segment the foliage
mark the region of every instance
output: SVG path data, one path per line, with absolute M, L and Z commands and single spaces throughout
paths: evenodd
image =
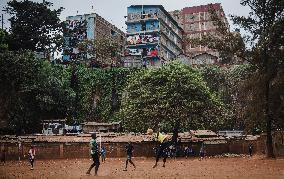
M 1 53 L 8 50 L 9 36 L 9 35 L 5 30 L 1 29 L 0 30 L 0 53 Z
M 266 131 L 267 133 L 267 154 L 270 158 L 274 156 L 273 151 L 271 131 L 277 126 L 279 127 L 279 120 L 283 114 L 283 79 L 279 78 L 279 76 L 282 72 L 284 67 L 283 62 L 284 48 L 283 50 L 284 42 L 284 6 L 283 1 L 273 0 L 242 0 L 241 3 L 244 6 L 248 6 L 251 10 L 248 17 L 240 16 L 232 16 L 233 23 L 248 32 L 246 35 L 247 48 L 232 38 L 228 38 L 228 41 L 220 42 L 217 38 L 224 38 L 220 37 L 211 38 L 209 44 L 213 44 L 212 47 L 221 52 L 224 52 L 229 59 L 233 59 L 232 57 L 238 56 L 254 66 L 254 72 L 241 84 L 243 94 L 239 96 L 245 102 L 242 108 L 245 112 L 248 126 L 256 127 Z M 212 13 L 213 18 L 216 22 L 218 31 L 225 36 L 230 33 L 224 28 L 222 20 L 219 18 L 214 18 L 214 13 Z
M 251 11 L 248 17 L 243 17 L 235 16 L 232 18 L 235 24 L 239 25 L 239 26 L 250 33 L 248 40 L 249 40 L 251 48 L 247 48 L 247 60 L 256 66 L 257 68 L 254 75 L 249 80 L 249 84 L 246 97 L 251 103 L 248 109 L 248 114 L 256 115 L 265 121 L 265 129 L 267 133 L 267 155 L 274 158 L 271 131 L 273 130 L 272 125 L 277 117 L 274 112 L 273 106 L 278 102 L 278 105 L 283 106 L 283 100 L 281 100 L 282 93 L 275 90 L 273 83 L 283 84 L 283 80 L 277 78 L 284 66 L 283 56 L 284 52 L 283 45 L 284 47 L 284 5 L 283 1 L 272 0 L 270 1 L 265 0 L 261 1 L 249 0 L 243 0 L 240 4 L 251 7 Z M 252 115 L 251 119 L 255 119 Z M 280 81 L 274 81 L 278 79 Z
M 160 68 L 142 70 L 132 75 L 129 79 L 125 97 L 120 114 L 121 118 L 123 119 L 126 130 L 140 132 L 145 131 L 149 128 L 156 128 L 160 124 L 165 132 L 173 131 L 176 133 L 180 128 L 185 129 L 199 127 L 214 129 L 216 129 L 221 122 L 217 116 L 220 114 L 223 104 L 215 94 L 210 92 L 210 91 L 199 72 L 189 67 L 174 63 Z
M 187 43 L 195 45 L 199 45 L 206 46 L 213 50 L 218 51 L 220 58 L 220 63 L 223 64 L 237 64 L 243 61 L 244 61 L 246 53 L 245 52 L 245 46 L 244 39 L 237 30 L 234 32 L 230 32 L 228 22 L 223 20 L 223 16 L 213 8 L 212 4 L 210 7 L 209 5 L 210 20 L 212 21 L 214 26 L 216 27 L 214 31 L 207 32 L 205 36 L 203 33 L 201 38 L 188 38 L 184 41 Z
M 224 123 L 220 129 L 229 130 L 243 130 L 246 128 L 249 132 L 251 127 L 247 124 L 247 120 L 244 108 L 248 107 L 247 106 L 246 101 L 243 97 L 244 92 L 242 87 L 245 83 L 248 78 L 253 74 L 255 70 L 254 66 L 246 64 L 248 65 L 237 65 L 231 66 L 226 68 L 218 66 L 209 66 L 199 67 L 204 79 L 212 92 L 215 92 L 220 98 L 226 107 L 224 108 L 226 109 L 223 114 Z
M 25 133 L 38 132 L 40 129 L 40 124 L 42 119 L 58 118 L 64 118 L 70 111 L 69 105 L 74 97 L 74 92 L 69 87 L 68 80 L 70 77 L 67 70 L 59 66 L 53 66 L 48 62 L 36 60 L 32 53 L 22 51 L 18 53 L 10 52 L 1 53 L 0 62 L 1 66 L 0 70 L 1 78 L 0 82 L 1 86 L 1 92 L 0 94 L 2 101 L 1 105 L 4 109 L 4 117 L 8 119 L 9 127 L 17 133 Z
M 83 42 L 79 43 L 78 47 L 80 51 L 89 54 L 93 60 L 93 63 L 95 63 L 100 66 L 115 66 L 119 65 L 120 62 L 118 61 L 119 59 L 118 49 L 118 45 L 116 42 L 109 38 L 97 38 L 99 39 L 89 40 L 84 40 Z
M 38 111 L 38 107 L 34 105 L 36 99 L 33 96 L 32 90 L 38 81 L 39 76 L 37 74 L 39 73 L 41 66 L 40 62 L 36 61 L 31 53 L 27 52 L 21 52 L 17 54 L 10 52 L 6 52 L 4 53 L 0 53 L 0 72 L 1 76 L 0 80 L 1 96 L 2 103 L 1 105 L 3 108 L 5 113 L 5 117 L 9 119 L 10 126 L 18 132 L 24 132 L 20 131 L 31 127 L 32 126 L 36 126 L 36 122 L 31 125 L 31 123 L 37 120 L 37 114 L 33 111 Z
M 81 111 L 80 118 L 95 121 L 107 122 L 116 119 L 116 113 L 120 107 L 120 103 L 124 89 L 126 85 L 127 80 L 127 76 L 133 72 L 129 69 L 120 68 L 104 69 L 94 69 L 86 68 L 81 66 L 78 71 L 79 87 L 80 110 Z
M 41 3 L 26 0 L 24 1 L 20 1 L 12 0 L 7 3 L 6 11 L 12 16 L 9 20 L 11 23 L 10 33 L 11 39 L 10 49 L 14 50 L 18 50 L 22 49 L 34 51 L 39 52 L 44 52 L 48 53 L 56 50 L 60 48 L 62 43 L 62 36 L 61 34 L 62 30 L 62 26 L 60 22 L 59 16 L 63 9 L 51 10 L 52 3 L 45 1 Z

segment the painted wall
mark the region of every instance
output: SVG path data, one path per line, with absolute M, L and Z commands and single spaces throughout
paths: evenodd
M 94 39 L 95 37 L 94 31 L 95 25 L 95 14 L 87 14 L 89 15 L 85 15 L 71 16 L 67 17 L 65 23 L 65 28 L 63 33 L 64 35 L 64 42 L 63 59 L 64 61 L 68 61 L 77 58 L 84 59 L 88 56 L 86 55 L 88 54 L 79 52 L 78 48 L 77 47 L 78 43 L 79 43 L 85 39 Z

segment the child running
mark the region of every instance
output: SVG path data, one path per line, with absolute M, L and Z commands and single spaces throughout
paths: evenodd
M 134 148 L 131 143 L 130 140 L 127 145 L 125 147 L 127 155 L 126 165 L 124 170 L 122 171 L 127 171 L 128 162 L 132 164 L 134 167 L 135 170 L 136 168 L 136 167 L 132 160 L 133 152 Z
M 29 150 L 28 155 L 31 166 L 31 170 L 35 169 L 34 168 L 35 154 L 35 150 L 34 146 L 31 145 Z
M 90 167 L 86 173 L 88 175 L 90 175 L 90 171 L 91 171 L 94 166 L 95 168 L 95 174 L 96 176 L 99 168 L 100 163 L 99 158 L 99 152 L 98 145 L 96 141 L 96 137 L 97 138 L 95 133 L 94 132 L 91 136 L 92 138 L 90 142 L 91 151 L 91 155 L 93 160 L 93 164 Z

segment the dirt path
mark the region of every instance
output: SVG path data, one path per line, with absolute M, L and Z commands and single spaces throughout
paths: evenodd
M 88 176 L 84 174 L 91 163 L 91 160 L 86 159 L 74 160 L 76 159 L 68 160 L 44 160 L 36 161 L 35 170 L 31 171 L 26 160 L 21 163 L 17 162 L 9 162 L 4 166 L 0 166 L 0 179 L 13 178 L 47 178 L 54 179 L 69 178 L 73 179 L 86 178 L 101 178 L 105 179 L 107 178 L 111 179 L 116 178 L 120 179 L 127 178 L 136 178 L 171 179 L 178 178 L 203 179 L 207 178 L 214 179 L 226 179 L 230 178 L 235 179 L 284 179 L 284 159 L 268 160 L 261 157 L 254 157 L 252 158 L 212 158 L 200 161 L 196 158 L 190 159 L 176 159 L 178 160 L 169 159 L 165 168 L 162 167 L 162 163 L 160 162 L 157 168 L 153 169 L 154 159 L 133 158 L 137 168 L 135 171 L 131 165 L 127 172 L 122 171 L 125 164 L 125 159 L 108 159 L 105 163 L 101 164 L 98 177 L 94 177 L 94 171 L 92 171 L 92 175 Z

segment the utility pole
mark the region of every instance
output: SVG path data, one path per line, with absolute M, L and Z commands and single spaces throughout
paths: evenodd
M 4 28 L 4 16 L 5 15 L 1 14 L 1 25 L 2 31 Z

